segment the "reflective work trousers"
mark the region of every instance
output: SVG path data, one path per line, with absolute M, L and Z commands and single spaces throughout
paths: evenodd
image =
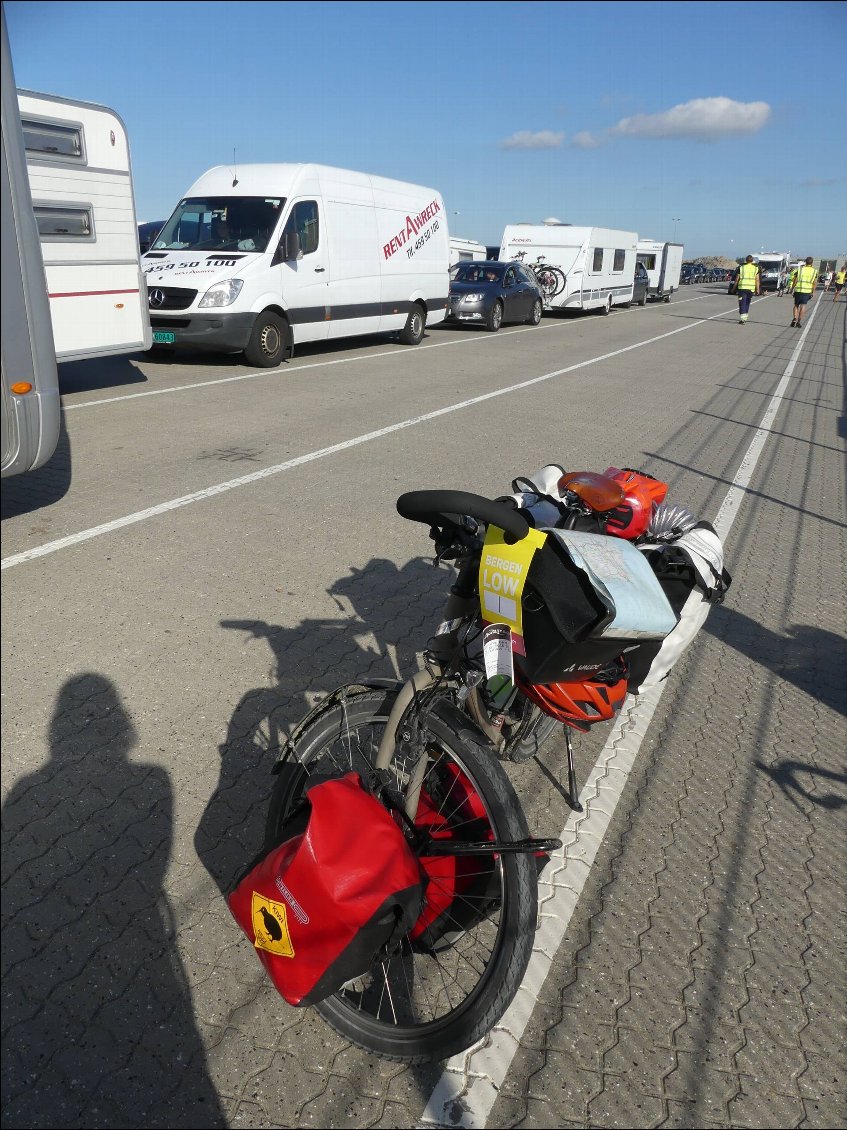
M 739 314 L 744 315 L 748 314 L 752 297 L 754 292 L 750 290 L 738 290 Z

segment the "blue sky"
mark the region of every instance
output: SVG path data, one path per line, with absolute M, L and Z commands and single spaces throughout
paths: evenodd
M 10 2 L 4 4 L 18 87 L 110 105 L 126 123 L 130 140 L 139 220 L 165 219 L 194 179 L 213 165 L 237 162 L 314 161 L 420 183 L 442 191 L 453 235 L 498 244 L 505 223 L 548 219 L 634 230 L 642 236 L 684 242 L 687 257 L 775 250 L 847 259 L 847 7 L 846 3 L 474 3 L 74 3 Z

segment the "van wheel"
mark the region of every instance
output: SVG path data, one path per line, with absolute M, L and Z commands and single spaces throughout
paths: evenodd
M 503 306 L 498 300 L 491 309 L 486 320 L 486 328 L 492 332 L 497 332 L 501 327 L 503 316 Z
M 270 368 L 278 365 L 284 360 L 288 350 L 290 331 L 287 321 L 269 311 L 260 314 L 256 319 L 248 344 L 244 351 L 248 363 L 253 366 Z
M 610 315 L 612 308 L 612 296 L 608 295 L 605 303 L 602 308 L 601 313 L 605 316 Z
M 415 303 L 409 313 L 406 324 L 399 334 L 399 339 L 401 343 L 412 346 L 419 344 L 424 335 L 425 323 L 425 313 L 420 303 Z

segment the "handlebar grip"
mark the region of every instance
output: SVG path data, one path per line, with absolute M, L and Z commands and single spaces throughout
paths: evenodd
M 512 543 L 523 539 L 528 534 L 530 527 L 526 520 L 516 511 L 501 503 L 468 492 L 445 490 L 428 490 L 404 493 L 397 501 L 397 511 L 405 518 L 437 526 L 443 524 L 445 520 L 458 524 L 456 520 L 462 515 L 468 515 L 487 524 L 492 524 L 504 530 L 507 542 Z

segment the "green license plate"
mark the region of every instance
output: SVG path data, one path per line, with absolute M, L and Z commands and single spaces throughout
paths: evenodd
M 157 331 L 153 331 L 153 342 L 161 344 L 173 344 L 175 341 L 175 334 L 171 332 Z

